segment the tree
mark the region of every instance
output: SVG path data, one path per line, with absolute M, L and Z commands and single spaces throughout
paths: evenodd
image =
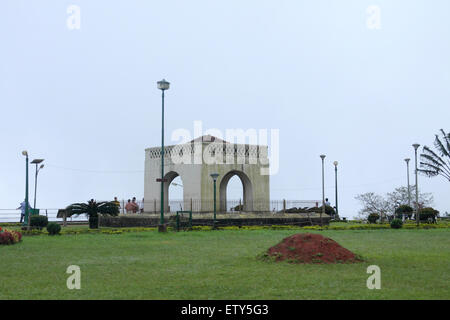
M 414 209 L 408 205 L 401 205 L 395 209 L 395 217 L 400 219 L 404 216 L 405 216 L 410 219 L 411 218 L 414 211 Z
M 366 219 L 370 213 L 379 213 L 381 222 L 389 215 L 394 215 L 396 209 L 403 205 L 408 205 L 409 200 L 407 187 L 400 187 L 389 193 L 384 196 L 370 192 L 362 194 L 356 196 L 355 199 L 360 201 L 363 207 L 359 212 L 359 217 Z M 419 193 L 419 208 L 433 205 L 433 196 L 429 193 Z M 411 195 L 415 195 L 415 186 L 411 186 Z M 411 206 L 415 206 L 414 196 L 412 200 Z
M 355 199 L 360 201 L 363 206 L 363 208 L 359 211 L 359 215 L 364 218 L 367 218 L 370 214 L 375 213 L 379 214 L 382 221 L 386 215 L 391 209 L 389 203 L 381 196 L 372 192 L 361 194 L 356 196 Z
M 411 200 L 409 199 L 408 188 L 403 186 L 397 188 L 392 192 L 386 194 L 387 200 L 390 204 L 392 206 L 391 211 L 395 211 L 399 207 L 403 205 L 409 205 L 410 202 L 411 207 L 415 208 L 415 185 L 410 187 Z M 421 208 L 432 205 L 434 200 L 431 193 L 419 193 L 419 208 Z
M 418 171 L 423 173 L 429 177 L 432 177 L 440 175 L 450 181 L 450 133 L 446 134 L 442 128 L 441 133 L 443 137 L 442 141 L 436 133 L 435 138 L 434 144 L 436 151 L 434 151 L 427 146 L 423 146 L 423 152 L 420 156 L 421 161 L 420 163 L 421 169 Z
M 98 219 L 99 215 L 106 215 L 117 216 L 119 213 L 119 209 L 114 202 L 97 202 L 93 199 L 92 199 L 86 203 L 75 203 L 65 208 L 68 217 L 75 215 L 76 216 L 84 214 L 88 217 L 89 221 L 89 228 L 94 229 L 98 228 Z
M 430 207 L 426 207 L 419 210 L 419 217 L 420 221 L 426 221 L 434 223 L 436 223 L 436 217 L 440 216 L 439 215 L 439 211 L 434 209 Z

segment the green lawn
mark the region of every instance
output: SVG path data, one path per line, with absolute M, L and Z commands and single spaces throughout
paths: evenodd
M 367 230 L 323 231 L 319 233 L 331 238 L 366 259 L 365 263 L 326 265 L 299 265 L 260 261 L 256 256 L 285 237 L 303 231 L 287 230 L 199 231 L 161 234 L 151 231 L 116 235 L 96 234 L 65 235 L 52 237 L 47 235 L 25 237 L 21 243 L 10 246 L 0 246 L 0 299 L 450 299 L 450 229 L 429 230 Z M 66 286 L 66 268 L 70 265 L 78 265 L 81 269 L 81 290 L 69 290 Z M 367 275 L 366 267 L 373 264 L 381 267 L 381 290 L 369 290 L 366 286 Z

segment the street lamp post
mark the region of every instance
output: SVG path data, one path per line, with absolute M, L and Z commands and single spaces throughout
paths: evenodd
M 321 154 L 320 157 L 322 160 L 322 210 L 320 216 L 320 225 L 323 226 L 323 218 L 322 218 L 325 213 L 325 203 L 324 186 L 324 160 L 326 156 L 326 155 Z
M 44 168 L 44 164 L 42 164 L 38 169 L 38 164 L 42 163 L 45 160 L 43 159 L 35 159 L 30 163 L 36 165 L 35 176 L 35 184 L 34 201 L 34 205 L 33 207 L 35 211 L 36 209 L 36 203 L 37 185 L 37 180 L 39 171 Z
M 410 159 L 408 158 L 407 158 L 403 160 L 406 162 L 407 168 L 407 184 L 408 200 L 408 206 L 411 207 L 411 197 L 410 186 L 409 169 L 409 163 Z
M 23 224 L 25 226 L 27 223 L 28 225 L 28 229 L 30 229 L 31 216 L 29 213 L 29 209 L 28 188 L 29 188 L 28 183 L 28 169 L 29 163 L 28 154 L 26 150 L 24 151 L 22 151 L 22 156 L 23 154 L 26 158 L 26 175 L 25 194 L 25 216 Z
M 218 173 L 212 173 L 210 176 L 212 177 L 214 184 L 214 192 L 213 196 L 214 200 L 214 212 L 213 229 L 217 228 L 216 227 L 216 182 L 219 175 Z
M 416 210 L 416 218 L 417 226 L 419 226 L 419 221 L 420 219 L 418 197 L 418 176 L 417 157 L 417 150 L 419 147 L 421 145 L 416 143 L 412 145 L 414 147 L 415 153 L 415 184 L 416 202 L 415 208 Z
M 164 226 L 164 96 L 165 90 L 168 90 L 171 84 L 164 79 L 162 80 L 157 82 L 157 85 L 158 89 L 162 90 L 162 118 L 161 151 L 161 182 L 161 199 L 160 218 L 160 222 L 159 231 L 162 232 L 166 231 L 165 227 Z
M 339 219 L 338 210 L 338 195 L 337 178 L 337 167 L 338 163 L 339 162 L 335 161 L 333 163 L 335 167 L 335 201 L 336 213 L 335 220 L 338 219 Z

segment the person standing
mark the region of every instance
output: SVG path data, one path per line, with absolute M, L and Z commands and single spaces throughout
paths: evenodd
M 137 212 L 139 209 L 139 207 L 137 203 L 136 202 L 136 197 L 133 197 L 132 200 L 133 210 L 132 208 L 133 212 L 133 213 L 137 213 Z
M 125 204 L 125 209 L 127 214 L 130 213 L 132 213 L 134 208 L 134 205 L 132 204 L 130 199 L 128 199 L 126 206 Z
M 26 206 L 26 204 L 25 199 L 16 210 L 19 210 L 20 208 L 21 212 L 20 223 L 22 223 L 25 216 Z M 29 202 L 28 205 L 28 207 L 29 213 L 31 208 Z
M 331 207 L 331 203 L 329 201 L 327 197 L 325 200 L 325 211 L 328 212 L 327 208 L 330 207 Z M 333 218 L 333 214 L 331 213 L 330 217 Z
M 114 199 L 113 203 L 118 207 L 120 213 L 120 203 L 117 198 L 118 197 L 114 197 Z

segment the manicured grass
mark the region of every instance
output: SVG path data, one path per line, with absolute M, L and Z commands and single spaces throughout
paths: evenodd
M 315 265 L 300 265 L 260 261 L 256 256 L 288 235 L 306 231 L 296 230 L 244 230 L 198 231 L 161 234 L 152 231 L 114 235 L 104 234 L 88 234 L 53 236 L 26 236 L 21 243 L 10 246 L 0 246 L 0 299 L 450 299 L 450 229 L 410 230 L 388 230 L 356 230 L 324 231 L 318 232 L 332 238 L 345 247 L 362 256 L 367 261 L 357 264 Z M 381 269 L 381 290 L 369 290 L 366 286 L 367 277 L 366 268 L 370 265 L 378 265 Z M 67 277 L 66 270 L 69 265 L 78 265 L 81 269 L 81 290 L 69 290 L 66 286 Z

